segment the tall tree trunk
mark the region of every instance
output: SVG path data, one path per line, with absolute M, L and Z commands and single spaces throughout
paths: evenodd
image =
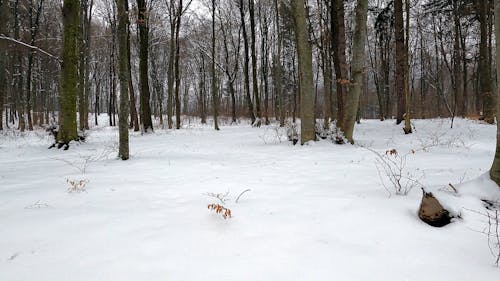
M 411 114 L 411 102 L 409 86 L 409 81 L 410 81 L 409 77 L 410 73 L 409 58 L 409 41 L 410 19 L 410 5 L 409 0 L 405 0 L 405 5 L 406 16 L 405 33 L 404 56 L 404 85 L 405 107 L 405 112 L 406 112 L 404 120 L 405 120 L 405 126 L 403 129 L 406 134 L 411 134 L 412 130 L 410 118 Z
M 176 115 L 176 129 L 180 129 L 181 123 L 181 105 L 179 93 L 180 91 L 180 78 L 179 63 L 180 57 L 179 38 L 179 34 L 181 22 L 182 12 L 183 7 L 182 0 L 179 0 L 179 5 L 177 15 L 177 20 L 175 28 L 176 28 L 175 33 L 175 63 L 174 67 L 175 83 L 175 93 Z
M 300 88 L 300 106 L 301 128 L 301 144 L 304 144 L 309 141 L 315 140 L 314 100 L 313 76 L 312 63 L 312 50 L 309 38 L 309 31 L 307 27 L 306 12 L 304 2 L 304 0 L 292 0 L 292 10 L 294 21 L 294 26 L 298 57 Z
M 3 117 L 4 101 L 7 91 L 8 84 L 6 79 L 7 63 L 7 52 L 6 54 L 7 46 L 7 42 L 3 40 L 0 40 L 0 131 L 3 130 Z M 9 8 L 7 0 L 0 0 L 0 34 L 7 34 L 7 27 Z M 7 124 L 7 117 L 6 122 Z
M 174 90 L 175 77 L 174 71 L 176 48 L 176 42 L 175 38 L 176 30 L 176 22 L 175 0 L 170 0 L 169 12 L 170 26 L 170 35 L 169 50 L 167 80 L 167 118 L 168 128 L 171 129 L 173 128 L 173 118 L 172 120 L 173 112 Z
M 93 8 L 94 0 L 90 0 L 90 5 L 85 12 L 86 29 L 85 30 L 85 46 L 84 53 L 85 61 L 84 70 L 85 74 L 84 78 L 85 90 L 85 97 L 84 101 L 85 105 L 84 104 L 85 109 L 84 120 L 84 129 L 89 130 L 89 102 L 91 89 L 91 85 L 89 81 L 90 79 L 90 58 L 91 38 L 90 33 L 91 35 L 92 12 Z M 127 5 L 128 8 L 128 2 Z
M 345 19 L 344 12 L 345 14 L 344 1 L 342 0 L 332 0 L 331 5 L 331 19 L 330 17 L 332 34 L 332 47 L 334 60 L 333 60 L 335 69 L 337 94 L 337 127 L 342 129 L 344 114 L 344 105 L 348 90 L 347 87 L 349 83 L 348 76 L 348 67 L 345 53 L 346 49 L 345 28 Z
M 460 76 L 461 74 L 461 61 L 460 38 L 461 34 L 460 29 L 461 29 L 460 18 L 460 13 L 459 4 L 458 0 L 454 0 L 453 3 L 454 32 L 453 58 L 453 75 L 455 83 L 454 87 L 455 95 L 455 107 L 456 115 L 461 117 L 465 117 L 465 106 L 463 92 L 462 80 Z
M 490 178 L 494 181 L 500 186 L 500 122 L 497 122 L 497 132 L 496 147 L 496 151 L 491 169 L 490 170 Z M 495 22 L 495 34 L 496 38 L 500 38 L 500 0 L 494 0 Z M 500 40 L 496 40 L 496 61 L 499 62 L 500 60 Z M 497 87 L 497 98 L 496 100 L 497 112 L 500 112 L 500 87 Z M 500 73 L 500 63 L 496 63 L 496 69 L 497 73 Z M 497 85 L 500 85 L 500 77 L 497 75 Z
M 149 38 L 148 13 L 146 2 L 145 0 L 137 0 L 138 12 L 138 19 L 137 21 L 139 37 L 139 56 L 140 62 L 139 66 L 140 92 L 140 107 L 142 127 L 144 132 L 153 132 L 153 126 L 151 117 L 150 100 L 150 96 L 148 72 L 148 56 Z
M 199 90 L 200 102 L 199 101 L 200 107 L 200 114 L 201 122 L 202 124 L 206 124 L 206 115 L 207 117 L 206 108 L 206 101 L 205 95 L 206 97 L 205 90 L 205 80 L 206 76 L 205 69 L 205 60 L 204 53 L 200 51 L 200 55 L 201 61 L 199 70 L 200 76 L 199 82 L 200 82 L 199 86 Z
M 462 72 L 463 92 L 463 102 L 464 114 L 467 115 L 468 113 L 468 73 L 467 56 L 467 52 L 465 51 L 466 47 L 466 37 L 463 33 L 462 29 L 460 29 L 461 45 L 461 51 L 462 49 L 461 55 L 462 65 L 461 63 L 462 68 Z
M 68 144 L 73 140 L 78 140 L 76 116 L 76 104 L 78 81 L 78 45 L 79 23 L 79 0 L 64 0 L 62 12 L 63 24 L 63 42 L 61 76 L 61 85 L 60 108 L 59 122 L 60 126 L 57 138 L 57 142 Z
M 78 101 L 79 123 L 79 130 L 82 131 L 85 129 L 85 113 L 86 115 L 85 92 L 85 62 L 86 58 L 85 57 L 86 42 L 85 38 L 86 26 L 86 12 L 87 8 L 88 0 L 80 0 L 80 12 L 79 16 L 80 18 L 79 29 L 78 44 L 79 48 L 78 59 Z
M 240 0 L 239 4 L 240 14 L 241 25 L 243 34 L 244 46 L 244 74 L 245 92 L 249 113 L 251 119 L 251 123 L 254 124 L 256 120 L 255 115 L 253 111 L 253 106 L 252 99 L 250 95 L 249 69 L 249 48 L 248 37 L 246 28 L 245 13 L 244 1 Z
M 395 74 L 394 72 L 396 87 L 397 105 L 396 120 L 396 124 L 400 124 L 404 120 L 405 106 L 405 71 L 406 66 L 405 61 L 405 42 L 404 35 L 403 6 L 403 0 L 394 0 L 394 24 L 396 56 L 396 61 Z
M 359 106 L 361 90 L 363 83 L 363 76 L 365 53 L 366 27 L 368 4 L 368 0 L 358 0 L 357 2 L 355 20 L 355 30 L 353 40 L 351 69 L 352 75 L 350 86 L 349 94 L 346 99 L 345 116 L 343 128 L 345 136 L 350 143 L 354 143 L 353 136 L 354 127 Z
M 261 34 L 261 81 L 261 85 L 263 89 L 264 101 L 264 113 L 265 125 L 270 125 L 269 116 L 269 96 L 268 73 L 269 65 L 268 60 L 269 60 L 268 37 L 268 27 L 267 14 L 266 12 L 262 13 L 262 3 L 259 3 L 259 14 Z
M 214 130 L 219 130 L 218 121 L 218 108 L 219 104 L 218 100 L 216 75 L 215 70 L 215 55 L 216 57 L 215 48 L 215 42 L 216 44 L 215 37 L 215 19 L 216 1 L 212 0 L 212 39 L 211 54 L 212 58 L 211 65 L 211 87 L 213 103 L 214 126 Z
M 330 124 L 331 102 L 331 74 L 331 64 L 330 57 L 331 59 L 330 46 L 330 33 L 328 29 L 323 23 L 328 21 L 323 18 L 323 0 L 318 0 L 318 19 L 320 31 L 321 49 L 320 48 L 321 60 L 321 65 L 323 80 L 323 90 L 324 94 L 323 99 L 323 117 L 324 121 L 323 128 L 328 131 Z M 328 2 L 325 2 L 326 6 L 325 8 L 328 12 L 329 6 Z
M 480 24 L 479 61 L 480 90 L 483 101 L 483 113 L 484 119 L 487 123 L 492 124 L 494 123 L 495 111 L 495 98 L 492 91 L 491 78 L 491 64 L 489 60 L 488 43 L 488 23 L 489 1 L 483 0 L 477 0 L 476 3 L 478 10 Z
M 282 44 L 283 40 L 281 32 L 280 21 L 280 17 L 278 0 L 274 0 L 275 12 L 275 19 L 277 38 L 277 52 L 275 56 L 275 60 L 274 64 L 275 70 L 275 90 L 278 96 L 279 111 L 280 127 L 285 127 L 285 108 L 282 87 L 282 66 L 281 62 L 282 50 Z
M 253 95 L 255 100 L 257 120 L 253 125 L 256 126 L 261 126 L 261 113 L 259 92 L 258 83 L 257 66 L 256 43 L 255 25 L 254 4 L 254 0 L 249 0 L 249 12 L 251 32 L 251 49 L 252 71 L 252 83 Z
M 136 108 L 136 96 L 134 90 L 132 75 L 131 54 L 130 31 L 130 23 L 127 27 L 127 51 L 128 67 L 127 66 L 128 73 L 128 77 L 130 101 L 129 103 L 130 107 L 130 123 L 129 128 L 134 128 L 134 131 L 140 131 L 137 109 Z M 126 4 L 125 5 L 126 9 L 127 14 L 129 10 L 129 5 L 128 0 L 125 0 Z
M 128 88 L 129 84 L 128 80 L 129 76 L 128 63 L 128 49 L 129 45 L 128 40 L 128 27 L 129 23 L 127 10 L 128 10 L 127 0 L 116 0 L 116 2 L 118 13 L 118 30 L 119 60 L 119 69 L 120 91 L 120 101 L 119 124 L 119 157 L 123 160 L 129 159 L 129 136 L 128 127 L 129 105 L 129 95 Z

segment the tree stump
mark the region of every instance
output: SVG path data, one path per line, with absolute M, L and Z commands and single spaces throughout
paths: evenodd
M 433 195 L 431 192 L 426 192 L 423 189 L 423 195 L 418 215 L 421 220 L 430 225 L 436 227 L 443 227 L 451 222 L 451 218 L 449 211 L 444 208 L 440 203 Z

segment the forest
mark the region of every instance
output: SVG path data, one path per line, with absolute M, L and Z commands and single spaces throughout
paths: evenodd
M 237 280 L 497 280 L 500 275 L 500 126 L 495 114 L 500 110 L 500 63 L 500 0 L 7 0 L 0 0 L 0 237 L 0 280 Z

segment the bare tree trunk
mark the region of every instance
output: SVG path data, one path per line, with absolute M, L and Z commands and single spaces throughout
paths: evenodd
M 313 71 L 312 68 L 312 49 L 309 40 L 309 32 L 307 27 L 306 12 L 304 2 L 303 0 L 292 0 L 292 10 L 294 21 L 294 26 L 297 49 L 299 70 L 300 90 L 301 99 L 300 100 L 301 134 L 301 144 L 305 144 L 305 143 L 316 139 L 315 132 L 314 107 Z
M 145 0 L 137 0 L 138 12 L 138 19 L 137 21 L 139 37 L 139 50 L 140 64 L 139 66 L 140 92 L 141 119 L 143 132 L 153 132 L 153 126 L 151 117 L 149 84 L 148 71 L 148 55 L 149 39 L 148 12 Z
M 134 131 L 139 131 L 140 129 L 138 115 L 136 107 L 136 96 L 134 90 L 132 74 L 131 55 L 130 31 L 130 23 L 127 27 L 127 49 L 128 69 L 127 67 L 128 73 L 128 77 L 130 101 L 130 123 L 129 128 L 134 128 Z M 125 4 L 127 14 L 129 10 L 129 5 L 128 0 L 125 0 L 126 4 Z
M 337 127 L 342 129 L 344 114 L 344 102 L 347 95 L 347 87 L 349 83 L 348 76 L 348 67 L 345 54 L 346 48 L 345 29 L 344 14 L 345 12 L 343 0 L 332 0 L 331 14 L 332 45 L 336 78 L 337 92 Z
M 488 59 L 489 58 L 488 47 L 488 21 L 489 1 L 484 0 L 476 0 L 476 4 L 478 8 L 479 19 L 480 23 L 479 62 L 480 90 L 483 100 L 483 113 L 484 119 L 487 123 L 492 124 L 495 122 L 495 98 L 493 95 L 491 81 L 491 65 Z
M 78 60 L 78 100 L 79 122 L 79 130 L 82 131 L 85 129 L 85 113 L 86 115 L 85 92 L 85 60 L 86 60 L 85 56 L 86 42 L 85 38 L 86 28 L 86 13 L 88 2 L 88 0 L 80 0 L 80 13 L 79 15 L 80 19 L 79 26 L 78 43 L 79 47 Z
M 173 128 L 173 118 L 172 120 L 173 112 L 174 90 L 174 84 L 175 80 L 174 73 L 174 65 L 176 50 L 176 42 L 175 38 L 176 28 L 176 21 L 175 0 L 170 0 L 169 12 L 170 28 L 170 32 L 169 53 L 168 62 L 167 85 L 167 118 L 168 128 L 171 129 Z
M 254 124 L 256 120 L 255 115 L 253 111 L 253 106 L 252 99 L 250 95 L 249 69 L 249 48 L 248 37 L 246 28 L 245 13 L 244 1 L 240 0 L 239 4 L 241 24 L 243 34 L 244 46 L 244 69 L 245 91 L 249 114 L 252 124 Z
M 494 181 L 500 186 L 500 122 L 497 122 L 497 132 L 496 151 L 491 169 L 490 170 L 490 178 Z M 500 0 L 494 0 L 495 22 L 495 34 L 496 38 L 500 38 L 500 15 Z M 496 61 L 499 62 L 500 60 L 500 40 L 496 40 Z M 500 87 L 497 87 L 497 99 L 496 101 L 497 111 L 500 112 Z M 496 63 L 496 69 L 497 73 L 500 73 L 500 63 Z M 500 85 L 500 77 L 497 76 L 497 84 Z
M 403 129 L 406 134 L 411 134 L 412 130 L 410 118 L 411 114 L 411 102 L 409 86 L 409 81 L 410 81 L 409 77 L 410 73 L 409 58 L 409 47 L 410 13 L 410 5 L 409 0 L 406 0 L 405 3 L 406 17 L 405 32 L 404 57 L 404 85 L 405 107 L 405 112 L 406 112 L 404 120 L 405 120 L 405 126 Z
M 214 130 L 219 130 L 218 121 L 218 108 L 219 104 L 218 102 L 217 85 L 215 69 L 215 55 L 216 57 L 215 48 L 215 15 L 216 5 L 215 0 L 212 0 L 212 45 L 211 54 L 212 58 L 211 67 L 211 87 L 213 103 L 214 126 Z
M 269 60 L 268 37 L 268 29 L 267 12 L 262 13 L 262 3 L 259 3 L 259 14 L 261 34 L 261 81 L 261 86 L 263 86 L 264 104 L 264 113 L 265 125 L 270 125 L 269 116 L 269 96 L 268 73 L 269 65 L 268 60 Z
M 78 140 L 76 118 L 76 104 L 78 80 L 78 40 L 79 18 L 79 5 L 78 0 L 64 0 L 62 9 L 63 27 L 63 46 L 62 57 L 63 61 L 61 69 L 61 81 L 60 112 L 59 119 L 60 127 L 58 133 L 57 142 L 66 144 L 73 140 Z
M 255 23 L 254 6 L 254 0 L 249 0 L 249 12 L 251 32 L 251 49 L 252 71 L 252 82 L 253 95 L 255 100 L 257 120 L 253 125 L 259 127 L 261 124 L 261 108 L 258 84 L 257 69 L 256 41 Z
M 282 51 L 282 42 L 283 42 L 280 25 L 280 17 L 278 0 L 274 0 L 275 11 L 275 15 L 277 39 L 277 52 L 275 56 L 275 60 L 274 64 L 275 70 L 275 90 L 278 96 L 279 111 L 280 127 L 285 127 L 285 108 L 282 87 L 282 65 L 281 61 Z
M 129 23 L 127 10 L 128 9 L 126 0 L 116 0 L 116 2 L 118 13 L 118 27 L 119 61 L 120 98 L 119 127 L 119 152 L 118 156 L 123 160 L 129 159 L 129 136 L 128 127 L 129 105 L 129 95 L 128 88 L 129 84 L 128 80 L 129 76 L 128 64 L 128 49 L 129 45 L 128 40 L 128 25 Z
M 175 28 L 176 28 L 175 35 L 175 61 L 174 65 L 175 85 L 175 93 L 176 115 L 176 129 L 180 129 L 181 123 L 181 106 L 179 93 L 180 91 L 180 78 L 179 63 L 180 57 L 179 38 L 179 34 L 181 22 L 182 12 L 183 7 L 182 0 L 179 0 L 179 5 L 177 15 L 177 20 Z
M 355 25 L 355 30 L 353 40 L 352 55 L 353 55 L 351 67 L 352 75 L 350 86 L 349 94 L 346 99 L 346 107 L 344 123 L 343 127 L 345 136 L 350 143 L 354 143 L 353 137 L 354 127 L 359 106 L 361 90 L 363 83 L 363 75 L 365 52 L 366 27 L 368 4 L 368 0 L 358 0 L 356 8 Z
M 453 1 L 453 7 L 454 29 L 454 34 L 453 57 L 453 71 L 454 85 L 453 85 L 455 97 L 455 107 L 456 115 L 461 117 L 465 117 L 465 106 L 463 92 L 462 80 L 460 76 L 461 68 L 461 56 L 460 54 L 462 50 L 460 48 L 461 35 L 460 28 L 461 30 L 460 17 L 460 12 L 459 8 L 458 1 Z
M 396 120 L 396 124 L 400 124 L 404 120 L 405 106 L 405 47 L 403 15 L 403 0 L 394 0 L 394 21 L 396 57 L 396 62 L 395 73 L 397 104 Z
M 7 47 L 7 42 L 0 39 L 0 131 L 3 130 L 3 117 L 4 101 L 7 91 L 8 84 L 6 79 L 7 63 L 7 55 L 6 51 Z M 0 0 L 0 34 L 6 34 L 7 29 L 8 15 L 9 9 L 7 0 Z M 8 123 L 6 117 L 6 124 Z M 7 110 L 6 115 L 7 117 Z

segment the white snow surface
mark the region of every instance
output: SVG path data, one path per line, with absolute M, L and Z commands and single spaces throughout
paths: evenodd
M 500 268 L 496 267 L 484 232 L 487 222 L 481 214 L 486 212 L 480 199 L 500 200 L 500 190 L 487 176 L 494 155 L 496 127 L 462 119 L 456 120 L 454 129 L 449 129 L 449 119 L 414 120 L 415 133 L 405 136 L 401 126 L 396 126 L 393 121 L 364 120 L 356 126 L 355 138 L 359 144 L 384 154 L 386 150 L 395 148 L 401 155 L 413 149 L 417 152 L 407 157 L 407 171 L 443 201 L 444 206 L 463 217 L 442 228 L 434 228 L 420 221 L 417 213 L 423 191 L 415 187 L 407 196 L 389 195 L 378 176 L 374 153 L 360 146 L 334 144 L 328 140 L 294 146 L 283 138 L 283 131 L 273 125 L 256 128 L 244 124 L 221 126 L 220 132 L 193 122 L 180 130 L 156 130 L 151 134 L 130 133 L 131 160 L 123 161 L 116 159 L 118 129 L 102 126 L 91 128 L 85 143 L 72 144 L 68 151 L 47 148 L 53 140 L 41 129 L 23 134 L 7 131 L 0 135 L 0 281 L 147 280 L 313 281 L 331 280 L 430 281 L 434 280 L 473 281 L 500 280 Z M 226 205 L 234 217 L 225 220 L 206 206 L 219 201 L 206 193 L 228 193 Z M 68 180 L 88 180 L 84 192 L 68 192 Z M 236 203 L 235 198 L 245 189 L 251 189 Z M 448 182 L 458 189 L 458 194 L 449 191 Z

